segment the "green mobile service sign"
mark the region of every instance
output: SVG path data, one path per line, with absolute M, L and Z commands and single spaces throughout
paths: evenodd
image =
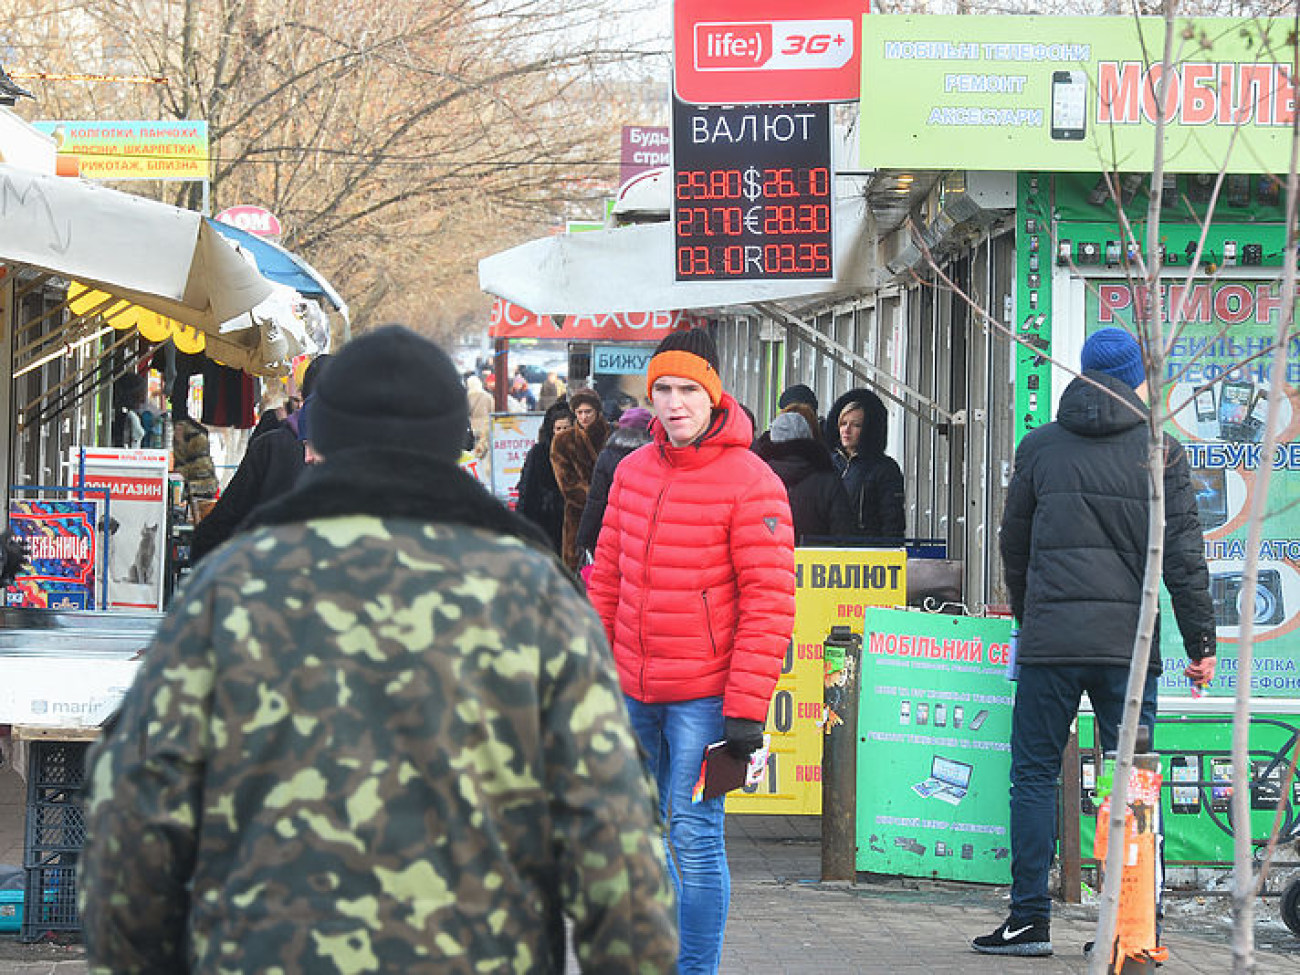
M 1244 606 L 1253 605 L 1256 626 L 1251 681 L 1253 695 L 1261 697 L 1300 697 L 1300 502 L 1300 413 L 1296 400 L 1300 376 L 1300 342 L 1290 341 L 1284 375 L 1273 375 L 1268 353 L 1282 307 L 1279 280 L 1200 277 L 1189 285 L 1182 279 L 1168 281 L 1161 296 L 1168 317 L 1180 308 L 1181 332 L 1171 347 L 1166 364 L 1165 396 L 1173 417 L 1168 430 L 1184 444 L 1191 467 L 1205 544 L 1218 641 L 1218 671 L 1208 693 L 1231 697 L 1245 675 L 1238 672 L 1236 649 Z M 1127 280 L 1093 279 L 1086 294 L 1087 332 L 1106 326 L 1133 327 L 1133 311 L 1141 293 Z M 1256 586 L 1248 593 L 1242 583 L 1251 508 L 1261 470 L 1271 467 Z M 1162 654 L 1166 664 L 1160 694 L 1190 692 L 1181 671 L 1184 654 L 1175 620 L 1166 598 L 1162 614 Z M 1275 401 L 1281 411 L 1279 444 L 1270 457 L 1263 454 L 1265 411 Z
M 858 729 L 856 836 L 858 871 L 1006 884 L 1010 878 L 1009 804 L 1010 736 L 1014 687 L 1006 678 L 1010 620 L 948 616 L 893 609 L 866 609 Z
M 871 13 L 864 17 L 861 101 L 861 162 L 866 166 L 888 168 L 1148 172 L 1152 169 L 1165 28 L 1162 18 L 969 16 L 890 16 Z M 1295 92 L 1289 76 L 1294 44 L 1290 20 L 1179 17 L 1175 26 L 1170 75 L 1165 91 L 1166 171 L 1178 173 L 1217 172 L 1230 154 L 1239 164 L 1228 171 L 1287 171 Z

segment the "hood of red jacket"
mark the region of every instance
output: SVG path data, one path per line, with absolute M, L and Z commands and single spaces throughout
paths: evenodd
M 656 416 L 650 427 L 654 442 L 664 459 L 676 466 L 694 466 L 712 459 L 719 450 L 735 447 L 749 449 L 753 440 L 753 425 L 736 400 L 724 390 L 718 406 L 713 408 L 710 421 L 704 432 L 691 443 L 680 448 L 672 445 L 663 426 Z

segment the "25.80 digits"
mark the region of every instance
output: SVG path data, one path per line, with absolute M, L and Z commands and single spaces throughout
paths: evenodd
M 696 278 L 723 275 L 730 277 L 752 275 L 790 274 L 829 275 L 832 268 L 829 244 L 822 242 L 772 243 L 760 245 L 742 245 L 682 246 L 677 249 L 678 273 L 681 278 Z
M 788 167 L 760 169 L 752 166 L 745 169 L 687 170 L 676 173 L 676 197 L 678 201 L 697 200 L 737 200 L 782 199 L 802 197 L 827 197 L 830 190 L 830 171 L 825 167 L 798 169 Z
M 822 234 L 830 232 L 830 208 L 828 204 L 782 204 L 774 205 L 707 207 L 679 207 L 676 216 L 678 237 L 685 237 L 739 236 L 746 233 L 769 235 Z

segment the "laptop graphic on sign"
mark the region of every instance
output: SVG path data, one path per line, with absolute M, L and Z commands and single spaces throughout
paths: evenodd
M 923 797 L 936 798 L 955 806 L 959 804 L 967 795 L 973 768 L 970 764 L 935 755 L 932 759 L 931 774 L 927 779 L 913 786 L 914 792 Z

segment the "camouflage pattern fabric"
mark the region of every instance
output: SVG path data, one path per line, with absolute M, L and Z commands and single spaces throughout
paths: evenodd
M 397 973 L 564 972 L 564 915 L 571 917 L 574 943 L 584 972 L 655 973 L 676 970 L 675 905 L 663 857 L 662 835 L 600 622 L 551 559 L 514 539 L 470 527 L 354 515 L 255 529 L 207 558 L 164 621 L 113 728 L 91 754 L 87 842 L 82 861 L 81 911 L 92 973 Z

